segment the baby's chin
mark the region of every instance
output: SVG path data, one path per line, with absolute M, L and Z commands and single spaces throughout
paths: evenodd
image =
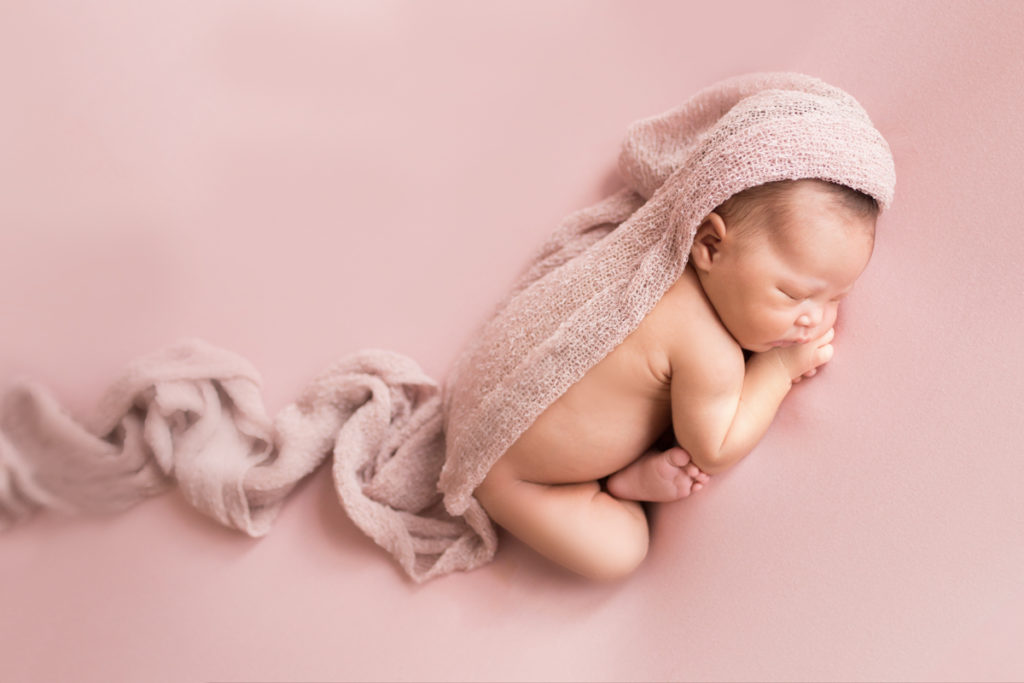
M 734 335 L 732 335 L 734 340 L 740 347 L 743 351 L 748 353 L 759 352 L 766 346 L 761 343 L 744 341 L 738 338 Z
M 730 334 L 743 351 L 750 353 L 759 353 L 768 351 L 779 346 L 779 344 L 776 340 L 752 339 L 743 335 L 738 335 L 726 327 Z
M 769 351 L 775 348 L 781 348 L 783 345 L 777 342 L 751 342 L 749 343 L 740 343 L 741 348 L 745 351 L 753 353 L 761 353 Z

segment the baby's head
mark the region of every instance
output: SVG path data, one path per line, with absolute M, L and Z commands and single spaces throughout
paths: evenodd
M 875 198 L 844 186 L 816 179 L 774 182 L 753 187 L 732 196 L 707 216 L 697 228 L 689 261 L 723 324 L 744 349 L 757 352 L 780 346 L 802 343 L 819 337 L 834 325 L 840 300 L 850 291 L 870 259 L 879 207 Z

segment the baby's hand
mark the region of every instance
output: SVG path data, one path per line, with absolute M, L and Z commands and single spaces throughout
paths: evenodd
M 811 377 L 816 374 L 817 368 L 830 360 L 833 356 L 834 351 L 831 343 L 834 337 L 834 328 L 830 328 L 827 332 L 820 337 L 805 343 L 793 346 L 773 349 L 764 353 L 775 353 L 786 369 L 792 382 L 796 383 L 807 377 Z

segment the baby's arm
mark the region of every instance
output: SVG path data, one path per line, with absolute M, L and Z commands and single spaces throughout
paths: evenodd
M 727 350 L 718 345 L 721 352 L 709 354 L 706 349 L 715 348 L 714 344 L 704 347 L 704 353 L 693 352 L 697 349 L 688 344 L 690 353 L 682 352 L 673 360 L 671 395 L 673 426 L 677 441 L 690 455 L 695 464 L 709 476 L 725 470 L 747 455 L 763 436 L 795 380 L 813 373 L 814 369 L 831 359 L 833 331 L 829 330 L 825 335 L 806 344 L 754 354 L 744 363 L 741 350 L 735 346 Z

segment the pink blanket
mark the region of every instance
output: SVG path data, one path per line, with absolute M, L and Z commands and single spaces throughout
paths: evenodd
M 485 516 L 475 531 L 463 520 L 432 514 L 442 499 L 435 486 L 445 457 L 438 386 L 414 362 L 397 354 L 367 349 L 330 366 L 271 421 L 263 406 L 258 372 L 243 358 L 193 338 L 134 361 L 103 397 L 93 418 L 81 425 L 66 414 L 45 389 L 30 382 L 19 382 L 4 395 L 0 419 L 0 524 L 11 524 L 43 506 L 74 512 L 119 511 L 166 489 L 175 480 L 191 504 L 222 523 L 258 537 L 268 532 L 288 492 L 333 452 L 333 473 L 344 509 L 367 534 L 394 555 L 409 574 L 419 580 L 445 572 L 477 566 L 494 555 L 495 536 Z

